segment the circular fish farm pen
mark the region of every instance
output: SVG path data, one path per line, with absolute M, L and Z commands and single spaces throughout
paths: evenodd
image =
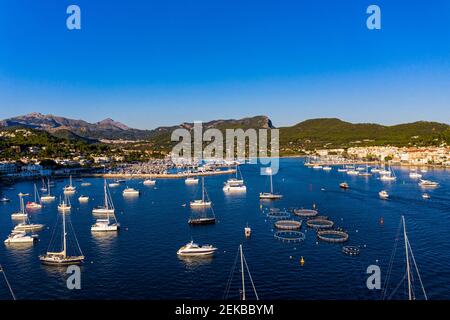
M 290 214 L 289 212 L 284 210 L 282 211 L 278 209 L 276 210 L 271 210 L 267 213 L 267 217 L 273 219 L 277 219 L 284 220 L 282 219 L 286 220 L 290 218 Z
M 311 228 L 318 229 L 326 229 L 331 228 L 334 226 L 334 222 L 333 221 L 321 218 L 322 219 L 313 218 L 315 219 L 310 219 L 306 221 L 307 226 Z
M 280 230 L 299 230 L 301 227 L 302 223 L 301 221 L 291 220 L 281 220 L 274 223 L 275 227 Z
M 356 256 L 360 254 L 360 248 L 355 246 L 345 246 L 342 248 L 342 252 L 347 255 L 352 256 Z
M 295 215 L 302 217 L 314 217 L 318 215 L 318 211 L 317 210 L 309 209 L 295 209 L 294 212 Z
M 321 240 L 326 242 L 335 243 L 342 243 L 347 241 L 349 237 L 348 233 L 344 232 L 345 231 L 333 230 L 322 230 L 317 232 L 317 238 Z
M 305 235 L 303 232 L 297 231 L 276 231 L 274 235 L 275 239 L 285 242 L 300 242 L 304 240 L 305 240 Z

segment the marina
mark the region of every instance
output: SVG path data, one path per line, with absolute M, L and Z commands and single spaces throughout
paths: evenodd
M 429 298 L 449 298 L 450 286 L 434 272 L 435 268 L 450 273 L 450 268 L 443 258 L 450 249 L 450 243 L 443 235 L 449 229 L 448 210 L 450 184 L 449 171 L 430 168 L 423 178 L 438 183 L 438 187 L 426 189 L 429 199 L 422 198 L 424 191 L 417 180 L 409 177 L 409 169 L 394 167 L 397 180 L 387 184 L 374 175 L 370 177 L 349 176 L 333 167 L 331 171 L 315 170 L 303 165 L 304 158 L 281 159 L 279 173 L 273 176 L 273 183 L 283 198 L 275 202 L 260 201 L 259 193 L 267 190 L 269 179 L 259 174 L 260 166 L 243 164 L 240 168 L 248 192 L 227 194 L 223 190 L 224 183 L 236 174 L 203 177 L 205 188 L 214 208 L 215 223 L 196 227 L 186 222 L 204 209 L 190 209 L 189 202 L 202 194 L 202 183 L 189 185 L 182 179 L 157 179 L 158 188 L 142 188 L 143 179 L 131 179 L 107 191 L 112 200 L 105 201 L 105 180 L 100 177 L 84 178 L 83 182 L 74 180 L 75 193 L 66 197 L 72 208 L 67 214 L 57 213 L 58 201 L 43 204 L 41 209 L 28 212 L 32 223 L 46 225 L 39 233 L 39 241 L 28 238 L 29 244 L 17 246 L 9 244 L 0 245 L 1 264 L 8 270 L 8 278 L 18 299 L 33 299 L 37 294 L 43 299 L 65 298 L 130 299 L 221 299 L 227 286 L 227 278 L 236 255 L 236 249 L 241 243 L 259 297 L 266 299 L 380 299 L 380 292 L 368 291 L 365 285 L 367 266 L 378 262 L 381 268 L 387 268 L 401 215 L 405 216 L 409 238 Z M 64 270 L 39 263 L 39 256 L 56 254 L 51 262 L 64 259 L 60 234 L 63 219 L 69 219 L 74 231 L 67 232 L 68 249 L 66 257 L 82 258 L 83 290 L 78 293 L 67 289 L 63 280 Z M 0 204 L 0 235 L 4 241 L 21 220 L 13 221 L 10 215 L 20 207 L 18 192 L 33 194 L 35 183 L 24 181 L 0 192 L 12 201 Z M 215 252 L 202 258 L 178 256 L 177 251 L 189 238 L 200 244 L 214 244 Z M 99 217 L 92 214 L 95 207 L 103 207 L 113 208 L 121 227 L 120 232 L 91 232 L 91 226 L 104 222 L 104 226 L 117 222 L 106 214 Z M 239 291 L 242 286 L 238 276 L 234 277 L 227 298 L 240 299 Z M 402 279 L 404 270 L 404 262 L 393 265 L 391 277 L 397 282 Z M 122 197 L 123 190 L 128 187 L 140 191 L 140 197 Z M 60 194 L 69 180 L 60 180 L 52 187 L 53 193 Z M 384 189 L 390 194 L 389 201 L 381 201 L 377 193 Z M 8 288 L 0 286 L 0 298 L 9 299 Z M 352 187 L 344 191 L 338 186 L 345 178 Z M 84 204 L 76 201 L 81 193 L 90 197 Z M 391 298 L 408 299 L 400 291 Z M 83 252 L 78 252 L 74 234 Z M 163 268 L 165 277 L 151 276 L 160 273 Z M 341 243 L 329 243 L 345 240 L 346 250 Z M 52 241 L 56 248 L 47 248 Z M 91 183 L 81 188 L 81 183 Z M 134 272 L 128 272 L 131 264 Z M 57 233 L 53 242 L 53 232 Z

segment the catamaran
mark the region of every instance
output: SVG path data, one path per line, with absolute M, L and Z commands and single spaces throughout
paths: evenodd
M 20 193 L 18 194 L 20 201 L 20 211 L 15 213 L 11 214 L 11 218 L 14 219 L 22 219 L 28 217 L 27 213 L 25 211 L 25 207 L 23 199 L 23 197 L 28 195 L 29 194 L 24 194 Z
M 55 200 L 55 196 L 52 196 L 51 193 L 50 188 L 51 190 L 51 184 L 49 179 L 48 178 L 47 187 L 47 194 L 41 196 L 41 201 L 44 202 L 48 202 L 53 201 Z
M 201 256 L 212 255 L 218 249 L 210 245 L 198 245 L 192 241 L 183 246 L 177 251 L 177 255 L 182 256 Z
M 107 215 L 111 214 L 114 215 L 115 211 L 115 210 L 111 195 L 107 186 L 106 179 L 104 181 L 104 202 L 103 206 L 100 206 L 93 209 L 92 212 L 95 216 L 95 214 L 100 215 Z
M 76 247 L 80 254 L 72 256 L 67 255 L 67 243 L 66 220 L 66 215 L 62 215 L 63 234 L 62 247 L 62 251 L 58 252 L 53 252 L 48 250 L 44 255 L 40 255 L 39 258 L 42 264 L 51 265 L 58 265 L 56 266 L 79 264 L 83 263 L 85 257 L 82 253 L 81 249 L 79 245 L 74 232 L 74 236 L 76 243 Z M 53 245 L 50 241 L 49 248 Z M 53 240 L 57 237 L 52 237 Z
M 259 198 L 265 200 L 274 200 L 281 199 L 283 196 L 280 194 L 274 194 L 273 189 L 272 170 L 271 168 L 268 168 L 266 171 L 268 174 L 270 178 L 270 192 L 266 192 L 260 193 Z
M 6 244 L 28 244 L 33 243 L 38 239 L 37 235 L 31 235 L 24 231 L 17 231 L 13 230 L 8 237 L 4 242 Z
M 245 186 L 243 178 L 238 166 L 236 166 L 236 176 L 237 177 L 228 179 L 223 188 L 223 191 L 228 192 L 245 192 L 246 190 L 246 186 Z M 238 178 L 238 174 L 240 174 L 240 178 Z
M 66 194 L 64 194 L 64 198 L 62 201 L 60 196 L 60 202 L 58 206 L 58 210 L 59 210 L 63 213 L 65 213 L 71 210 L 71 205 L 69 197 L 68 198 Z
M 190 202 L 190 207 L 210 207 L 212 203 L 213 202 L 209 201 L 209 198 L 206 191 L 204 184 L 204 177 L 202 177 L 202 199 L 198 200 L 194 200 Z
M 69 194 L 74 193 L 76 192 L 76 188 L 77 187 L 73 186 L 72 181 L 72 175 L 70 175 L 70 181 L 69 185 L 65 186 L 64 189 L 64 193 Z
M 34 184 L 34 201 L 30 202 L 27 202 L 26 207 L 28 209 L 41 209 L 42 207 L 41 201 L 40 201 L 38 192 L 36 184 Z

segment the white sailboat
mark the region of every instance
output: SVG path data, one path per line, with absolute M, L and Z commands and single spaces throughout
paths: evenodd
M 37 235 L 31 235 L 24 231 L 15 231 L 13 230 L 6 240 L 3 242 L 6 244 L 30 244 L 34 243 L 37 239 Z
M 198 177 L 196 177 L 190 176 L 192 177 L 187 177 L 185 180 L 185 184 L 191 185 L 195 184 L 198 184 L 199 180 Z
M 47 194 L 41 196 L 41 201 L 44 202 L 48 202 L 53 201 L 55 200 L 55 196 L 52 196 L 51 193 L 51 184 L 49 178 L 47 181 Z
M 147 180 L 146 178 L 143 182 L 144 185 L 148 186 L 152 186 L 156 184 L 156 180 L 154 179 L 148 178 Z
M 69 194 L 75 193 L 76 192 L 76 188 L 77 187 L 73 186 L 72 181 L 72 175 L 70 175 L 69 185 L 65 186 L 64 189 L 64 193 Z
M 22 219 L 27 217 L 28 216 L 26 212 L 25 211 L 25 207 L 23 199 L 23 197 L 28 195 L 29 194 L 24 194 L 20 193 L 18 194 L 20 201 L 20 211 L 18 212 L 12 213 L 11 216 L 12 219 Z
M 267 172 L 270 178 L 270 192 L 266 192 L 260 193 L 259 198 L 265 200 L 274 200 L 281 199 L 283 196 L 280 194 L 275 194 L 273 191 L 273 190 L 272 169 L 268 167 Z
M 28 215 L 24 209 L 23 211 L 24 215 L 22 215 L 22 222 L 17 225 L 14 227 L 14 231 L 38 231 L 44 228 L 44 225 L 42 224 L 38 224 L 30 223 Z M 21 198 L 21 206 L 23 209 L 23 198 Z
M 380 175 L 380 180 L 383 181 L 394 181 L 398 178 L 396 178 L 394 170 L 389 166 L 388 170 L 386 171 L 380 171 L 381 177 Z
M 100 206 L 93 209 L 92 212 L 95 215 L 105 215 L 114 214 L 115 210 L 111 195 L 107 186 L 107 183 L 105 178 L 104 183 L 104 202 L 103 206 Z
M 123 190 L 123 196 L 139 196 L 140 192 L 137 190 L 133 188 L 128 187 Z
M 48 187 L 46 185 L 44 177 L 42 177 L 42 186 L 40 190 L 42 192 L 46 192 L 48 191 Z
M 66 213 L 70 211 L 71 209 L 71 205 L 69 197 L 68 198 L 67 194 L 64 194 L 64 198 L 62 201 L 60 196 L 60 202 L 58 206 L 58 210 L 62 212 L 62 213 Z
M 428 299 L 417 264 L 412 249 L 406 229 L 406 225 L 404 216 L 402 216 L 401 220 L 400 228 L 402 224 L 403 226 L 403 237 L 405 249 L 406 270 L 405 274 L 400 282 L 396 287 L 393 292 L 391 292 L 389 296 L 387 290 L 390 284 L 389 280 L 391 277 L 391 273 L 393 269 L 395 256 L 396 255 L 398 243 L 401 242 L 400 237 L 401 227 L 397 235 L 395 244 L 392 252 L 391 259 L 389 263 L 389 268 L 387 272 L 386 280 L 382 292 L 382 300 L 393 298 L 399 288 L 403 288 L 406 287 L 407 296 L 407 300 L 415 300 L 419 297 L 416 294 L 416 290 L 415 285 L 417 282 L 420 286 L 422 296 L 425 300 L 429 300 Z M 401 285 L 406 282 L 406 286 Z
M 202 199 L 196 200 L 194 200 L 190 202 L 190 207 L 210 207 L 212 203 L 213 202 L 209 201 L 209 198 L 206 191 L 204 184 L 204 177 L 202 177 Z
M 63 235 L 62 247 L 62 251 L 58 252 L 54 252 L 48 251 L 43 255 L 39 256 L 39 258 L 42 264 L 51 265 L 55 265 L 59 266 L 64 265 L 70 265 L 79 264 L 83 263 L 85 257 L 83 255 L 80 248 L 75 234 L 74 236 L 77 246 L 79 253 L 78 255 L 70 256 L 67 253 L 67 243 L 66 220 L 66 215 L 62 215 Z M 49 248 L 53 244 L 49 243 Z
M 29 209 L 41 209 L 42 207 L 41 200 L 40 200 L 36 184 L 34 184 L 34 201 L 28 202 L 27 201 L 26 208 Z

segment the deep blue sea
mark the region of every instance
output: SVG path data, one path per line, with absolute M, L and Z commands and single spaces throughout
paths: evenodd
M 382 283 L 386 280 L 388 269 L 399 228 L 401 215 L 405 216 L 409 239 L 429 299 L 450 299 L 450 170 L 429 169 L 424 178 L 438 181 L 441 187 L 427 190 L 432 199 L 422 199 L 423 190 L 409 177 L 407 168 L 395 168 L 398 179 L 394 182 L 382 182 L 376 177 L 352 177 L 337 171 L 335 166 L 330 173 L 305 167 L 302 159 L 281 159 L 279 173 L 273 177 L 275 189 L 284 195 L 283 200 L 272 202 L 260 202 L 258 194 L 269 189 L 268 177 L 259 175 L 259 167 L 255 165 L 242 165 L 241 170 L 247 186 L 246 194 L 226 195 L 221 188 L 229 176 L 205 177 L 205 185 L 212 201 L 217 221 L 215 225 L 191 227 L 187 222 L 191 212 L 189 201 L 200 196 L 200 186 L 187 186 L 182 179 L 157 180 L 156 186 L 146 187 L 140 179 L 129 180 L 126 184 L 142 191 L 138 198 L 125 199 L 122 195 L 125 184 L 111 190 L 117 217 L 123 228 L 118 234 L 94 235 L 89 228 L 95 220 L 91 213 L 92 208 L 103 202 L 103 179 L 83 179 L 92 183 L 90 187 L 80 187 L 81 181 L 73 181 L 78 189 L 72 200 L 73 209 L 69 216 L 86 259 L 81 269 L 81 290 L 67 290 L 65 270 L 41 265 L 37 257 L 46 251 L 57 219 L 57 201 L 46 205 L 43 209 L 30 214 L 32 222 L 43 223 L 46 227 L 35 245 L 26 247 L 5 246 L 3 242 L 14 225 L 10 216 L 19 206 L 17 193 L 33 193 L 33 182 L 21 182 L 8 189 L 3 187 L 1 192 L 13 201 L 0 205 L 0 262 L 18 299 L 222 299 L 234 264 L 239 244 L 243 245 L 244 253 L 260 299 L 379 299 L 382 291 L 366 289 L 367 266 L 374 264 L 380 266 Z M 315 204 L 321 215 L 326 215 L 349 233 L 348 245 L 361 246 L 361 254 L 355 258 L 341 253 L 342 245 L 318 242 L 315 232 L 303 223 L 302 230 L 307 237 L 302 243 L 285 243 L 274 238 L 274 221 L 266 216 L 267 207 L 286 208 L 299 207 L 310 208 Z M 406 287 L 401 281 L 405 272 L 404 238 L 400 238 L 391 273 L 388 293 L 399 287 L 392 298 L 404 300 Z M 179 259 L 175 251 L 191 239 L 201 244 L 212 244 L 219 249 L 212 259 Z M 240 277 L 238 265 L 232 278 L 228 298 L 239 299 Z M 11 299 L 5 283 L 0 276 L 0 299 Z M 58 197 L 67 181 L 57 181 L 52 193 Z M 386 189 L 391 195 L 389 200 L 379 200 L 378 191 Z M 92 197 L 87 204 L 79 204 L 78 197 L 81 193 Z M 244 228 L 248 224 L 253 230 L 249 240 L 244 237 Z M 342 191 L 338 185 L 346 180 L 352 188 Z M 417 297 L 421 298 L 417 277 L 414 278 Z M 298 263 L 302 256 L 305 262 L 303 266 Z M 250 291 L 250 282 L 247 278 L 247 290 Z

